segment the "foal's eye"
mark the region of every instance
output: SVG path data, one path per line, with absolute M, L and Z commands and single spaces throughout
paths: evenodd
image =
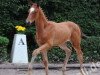
M 27 12 L 33 14 L 37 12 L 35 11 L 30 11 L 30 10 Z
M 34 11 L 31 13 L 34 14 L 36 12 Z
M 28 14 L 30 12 L 28 9 Z

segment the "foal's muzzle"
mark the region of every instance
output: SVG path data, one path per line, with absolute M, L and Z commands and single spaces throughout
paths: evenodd
M 32 23 L 32 22 L 26 19 L 26 23 L 31 25 Z

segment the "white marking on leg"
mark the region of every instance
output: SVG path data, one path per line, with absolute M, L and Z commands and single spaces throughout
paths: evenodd
M 36 57 L 37 56 L 32 56 L 31 61 L 31 63 L 34 63 L 34 61 Z

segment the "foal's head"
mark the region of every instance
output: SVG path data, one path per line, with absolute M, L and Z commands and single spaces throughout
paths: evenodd
M 29 13 L 27 19 L 26 18 L 26 23 L 32 24 L 31 23 L 33 22 L 37 19 L 38 15 L 39 11 L 38 13 L 39 7 L 39 5 L 35 3 L 32 3 L 32 4 L 28 12 Z

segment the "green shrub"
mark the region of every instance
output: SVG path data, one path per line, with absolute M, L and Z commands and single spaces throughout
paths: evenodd
M 0 36 L 0 46 L 7 46 L 9 42 L 9 39 L 5 37 Z
M 5 37 L 0 36 L 0 61 L 7 61 L 8 57 L 7 48 L 8 42 L 9 44 L 9 39 Z

